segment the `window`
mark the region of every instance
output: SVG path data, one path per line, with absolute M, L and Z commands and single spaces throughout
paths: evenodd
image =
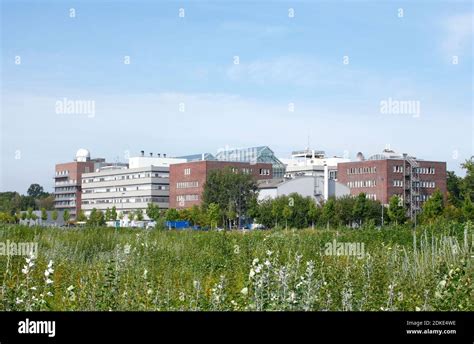
M 191 169 L 189 168 L 185 168 L 184 171 L 184 175 L 190 175 L 191 173 Z
M 393 186 L 396 187 L 403 187 L 403 181 L 401 180 L 393 180 Z
M 176 187 L 177 189 L 190 188 L 195 188 L 199 186 L 199 182 L 197 181 L 194 181 L 190 182 L 178 182 L 176 183 Z
M 396 173 L 403 173 L 404 167 L 401 165 L 396 165 L 394 166 L 393 167 L 393 172 Z

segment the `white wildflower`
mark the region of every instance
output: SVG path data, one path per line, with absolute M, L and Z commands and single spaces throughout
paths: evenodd
M 247 295 L 248 293 L 248 289 L 249 288 L 245 287 L 241 290 L 241 292 L 243 295 Z

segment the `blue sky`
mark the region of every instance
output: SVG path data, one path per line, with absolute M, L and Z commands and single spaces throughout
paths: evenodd
M 304 148 L 309 140 L 312 147 L 334 155 L 354 157 L 359 150 L 370 156 L 388 147 L 426 159 L 447 161 L 448 169 L 460 172 L 459 164 L 474 153 L 472 100 L 473 16 L 472 2 L 466 1 L 234 1 L 229 2 L 205 1 L 73 1 L 28 2 L 4 0 L 1 8 L 2 62 L 1 148 L 2 158 L 0 190 L 25 192 L 30 183 L 37 182 L 52 191 L 54 163 L 71 161 L 77 148 L 88 148 L 94 157 L 124 160 L 127 154 L 135 155 L 141 150 L 181 155 L 206 151 L 214 153 L 220 148 L 268 145 L 281 157 L 288 157 L 292 150 Z M 54 104 L 63 98 L 95 101 L 95 116 L 56 113 Z M 420 115 L 381 113 L 380 102 L 389 99 L 420 102 Z M 75 18 L 69 17 L 71 7 L 77 12 Z M 185 104 L 185 112 L 179 112 L 179 103 Z M 21 56 L 21 64 L 15 64 L 15 56 Z M 130 64 L 124 64 L 124 56 L 130 56 Z M 184 8 L 184 18 L 179 16 L 179 8 Z M 289 102 L 294 104 L 294 112 L 288 110 Z M 343 64 L 344 55 L 349 57 L 349 64 Z M 452 64 L 453 56 L 457 56 L 459 64 Z M 294 9 L 294 17 L 289 17 L 289 8 Z M 404 17 L 398 16 L 401 7 Z M 236 55 L 240 64 L 234 64 Z

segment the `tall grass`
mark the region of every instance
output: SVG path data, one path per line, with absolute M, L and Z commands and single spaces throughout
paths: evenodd
M 316 229 L 280 231 L 230 232 L 163 231 L 102 228 L 65 229 L 0 225 L 0 242 L 38 242 L 38 257 L 0 256 L 0 309 L 5 310 L 240 310 L 295 310 L 313 311 L 340 310 L 344 311 L 391 310 L 474 310 L 472 250 L 473 229 L 471 225 L 446 224 L 440 227 L 433 226 L 420 228 L 415 232 L 405 227 L 388 227 L 384 229 L 336 230 Z M 365 257 L 325 255 L 324 246 L 335 238 L 339 242 L 359 242 L 365 245 Z

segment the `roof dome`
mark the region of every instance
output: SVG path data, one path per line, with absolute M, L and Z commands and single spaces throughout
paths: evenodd
M 81 148 L 81 149 L 78 150 L 76 154 L 76 161 L 81 162 L 87 161 L 90 160 L 90 152 L 86 149 Z

